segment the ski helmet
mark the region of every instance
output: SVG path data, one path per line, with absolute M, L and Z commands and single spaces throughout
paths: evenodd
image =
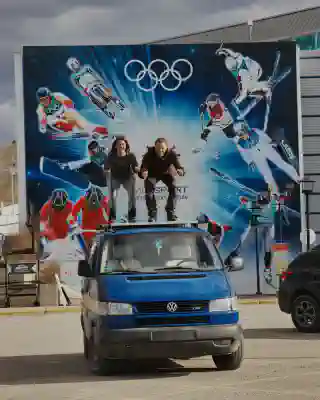
M 52 208 L 56 209 L 57 210 L 63 210 L 66 205 L 68 198 L 68 194 L 66 190 L 62 189 L 54 189 L 51 195 L 51 200 Z
M 102 201 L 104 197 L 104 195 L 102 191 L 99 187 L 95 186 L 91 186 L 86 193 L 86 195 L 85 196 L 89 204 L 89 207 L 97 208 L 100 206 Z
M 51 91 L 46 87 L 41 87 L 39 88 L 38 89 L 36 93 L 37 99 L 39 102 L 41 98 L 47 97 L 51 96 Z
M 71 57 L 67 60 L 67 67 L 73 72 L 77 72 L 79 71 L 81 67 L 81 63 L 80 62 L 77 58 Z
M 90 151 L 99 149 L 99 145 L 98 141 L 94 140 L 92 140 L 88 145 L 88 150 Z
M 210 102 L 216 103 L 220 100 L 220 96 L 218 94 L 214 93 L 210 93 L 207 97 L 206 99 L 206 103 L 212 103 Z
M 227 56 L 225 59 L 225 64 L 227 69 L 231 71 L 236 71 L 237 69 L 237 60 L 233 57 Z

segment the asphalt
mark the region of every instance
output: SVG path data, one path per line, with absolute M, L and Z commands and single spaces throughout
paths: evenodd
M 0 342 L 0 400 L 54 400 L 59 399 L 82 400 L 93 400 L 107 398 L 114 400 L 162 400 L 166 399 L 207 400 L 214 398 L 221 400 L 262 400 L 266 399 L 297 400 L 320 400 L 320 335 L 315 334 L 309 335 L 299 333 L 294 330 L 289 316 L 280 313 L 275 304 L 241 304 L 241 320 L 245 330 L 245 359 L 241 368 L 232 372 L 217 372 L 210 357 L 180 362 L 167 360 L 151 365 L 136 363 L 125 373 L 119 376 L 103 378 L 93 377 L 88 371 L 82 355 L 82 339 L 78 312 L 43 313 L 27 318 L 20 315 L 1 317 Z

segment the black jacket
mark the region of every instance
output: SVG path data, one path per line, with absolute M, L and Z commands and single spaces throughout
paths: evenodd
M 154 178 L 158 178 L 167 173 L 170 166 L 173 165 L 177 169 L 183 169 L 183 168 L 176 153 L 172 150 L 168 150 L 162 158 L 158 156 L 155 151 L 155 147 L 150 147 L 143 157 L 141 166 L 141 170 L 148 170 L 148 176 Z

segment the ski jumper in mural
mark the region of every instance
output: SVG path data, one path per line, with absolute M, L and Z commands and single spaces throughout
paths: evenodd
M 60 132 L 64 137 L 67 134 L 83 134 L 85 138 L 87 135 L 97 136 L 101 136 L 103 137 L 108 136 L 108 132 L 107 128 L 88 123 L 79 113 L 75 108 L 74 102 L 67 96 L 61 93 L 51 92 L 48 88 L 40 87 L 37 91 L 38 106 L 36 111 L 38 119 L 38 126 L 39 132 L 43 134 L 48 133 L 56 133 L 58 138 Z
M 265 100 L 265 113 L 263 131 L 267 130 L 269 116 L 272 100 L 273 91 L 280 82 L 290 74 L 292 68 L 287 68 L 279 74 L 279 66 L 281 54 L 277 51 L 272 74 L 263 80 L 263 70 L 260 64 L 251 58 L 228 48 L 220 47 L 216 52 L 216 54 L 225 58 L 225 65 L 237 82 L 238 88 L 238 93 L 233 101 L 233 105 L 238 108 L 239 106 L 240 118 L 242 118 L 246 115 L 263 99 Z M 244 110 L 242 106 L 246 100 L 249 100 L 249 104 L 246 104 Z
M 83 94 L 89 97 L 90 101 L 106 114 L 109 118 L 114 119 L 116 113 L 109 110 L 109 105 L 114 104 L 121 111 L 125 110 L 125 106 L 119 98 L 114 96 L 111 88 L 106 86 L 104 79 L 89 65 L 81 65 L 80 61 L 76 58 L 72 57 L 67 60 L 67 66 L 71 72 L 70 79 L 74 86 Z
M 269 161 L 286 174 L 290 179 L 296 183 L 300 181 L 299 175 L 295 168 L 289 163 L 285 161 L 277 150 L 275 145 L 267 134 L 259 129 L 250 127 L 244 119 L 240 120 L 234 120 L 218 94 L 209 95 L 209 100 L 205 104 L 209 122 L 201 134 L 201 138 L 206 140 L 211 132 L 217 133 L 219 132 L 224 133 L 226 137 L 233 141 L 240 155 L 251 170 L 255 170 L 260 173 L 268 187 L 272 188 L 273 194 L 279 195 L 278 185 L 274 177 Z M 203 107 L 202 105 L 202 112 L 204 112 Z

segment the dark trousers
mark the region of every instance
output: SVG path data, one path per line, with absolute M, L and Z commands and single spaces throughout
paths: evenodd
M 161 181 L 167 186 L 169 194 L 168 196 L 167 203 L 165 208 L 168 213 L 172 213 L 175 211 L 176 205 L 177 192 L 176 188 L 175 179 L 171 175 L 167 174 L 162 175 L 155 178 L 151 177 L 144 181 L 145 195 L 146 206 L 147 206 L 149 216 L 154 216 L 157 211 L 157 206 L 155 196 L 155 190 L 157 182 Z
M 122 187 L 126 190 L 128 197 L 128 219 L 136 219 L 136 192 L 135 194 L 136 188 L 136 182 L 135 175 L 126 180 L 121 181 L 111 177 L 111 199 L 111 219 L 116 219 L 116 201 L 120 188 Z

